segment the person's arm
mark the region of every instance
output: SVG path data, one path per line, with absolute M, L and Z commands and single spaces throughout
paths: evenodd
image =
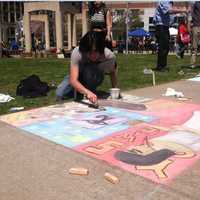
M 175 8 L 173 2 L 162 1 L 161 3 L 160 1 L 159 8 L 164 14 L 170 13 L 168 14 L 172 14 L 185 13 L 187 13 L 187 12 L 186 8 L 181 8 L 181 9 L 179 8 Z
M 169 12 L 171 14 L 185 13 L 186 13 L 189 11 L 186 9 L 186 7 L 184 8 L 175 8 L 173 4 L 174 3 L 170 3 Z
M 112 16 L 110 10 L 108 10 L 106 14 L 106 27 L 107 25 L 106 29 L 107 27 L 107 32 L 106 39 L 111 40 L 111 36 L 112 26 Z
M 170 14 L 174 14 L 183 13 L 187 13 L 187 12 L 186 8 L 178 9 L 180 8 L 174 8 L 172 7 L 169 11 Z
M 92 103 L 96 103 L 97 101 L 97 96 L 89 90 L 82 85 L 79 81 L 78 79 L 79 75 L 79 67 L 76 65 L 71 65 L 70 70 L 70 83 L 72 87 L 80 93 L 81 93 L 87 97 Z

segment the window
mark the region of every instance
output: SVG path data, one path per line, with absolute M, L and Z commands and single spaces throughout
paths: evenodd
M 8 22 L 8 12 L 4 12 L 3 17 L 4 22 Z
M 8 12 L 8 4 L 9 3 L 5 2 L 3 4 L 3 10 L 4 12 Z
M 14 12 L 14 2 L 10 2 L 10 12 Z
M 15 13 L 11 12 L 13 13 L 10 13 L 10 22 L 13 23 L 15 22 Z
M 16 12 L 16 20 L 19 21 L 20 19 L 20 12 Z
M 15 37 L 15 28 L 13 27 L 9 27 L 7 30 L 8 37 Z
M 153 17 L 149 17 L 149 24 L 153 24 Z
M 16 6 L 16 11 L 19 11 L 20 9 L 20 3 L 19 2 L 15 2 Z

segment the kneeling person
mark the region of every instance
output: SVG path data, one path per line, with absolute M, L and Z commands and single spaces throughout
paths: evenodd
M 112 87 L 117 87 L 117 73 L 116 60 L 115 56 L 112 51 L 105 47 L 105 40 L 101 32 L 90 31 L 80 41 L 80 45 L 74 49 L 71 55 L 71 59 L 70 72 L 69 77 L 66 77 L 64 81 L 58 86 L 56 93 L 57 97 L 61 98 L 70 93 L 74 88 L 78 92 L 84 95 L 93 103 L 97 102 L 96 88 L 102 83 L 104 78 L 104 74 L 110 74 Z

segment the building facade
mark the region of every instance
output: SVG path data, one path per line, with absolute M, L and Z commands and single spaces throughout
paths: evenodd
M 3 42 L 9 43 L 13 40 L 18 41 L 20 37 L 24 36 L 24 41 L 26 52 L 30 52 L 32 49 L 32 33 L 37 33 L 38 30 L 38 36 L 44 45 L 44 49 L 48 50 L 52 47 L 56 47 L 58 52 L 63 49 L 72 49 L 72 47 L 77 45 L 77 42 L 82 35 L 86 33 L 88 29 L 87 24 L 88 13 L 87 2 L 81 2 L 43 1 L 26 1 L 22 2 L 16 1 L 0 1 L 0 41 L 5 41 Z M 130 12 L 138 11 L 140 18 L 143 23 L 143 28 L 147 31 L 154 32 L 153 17 L 154 13 L 157 3 L 155 2 L 114 2 L 106 1 L 107 6 L 111 8 L 114 14 L 119 15 L 117 14 L 123 13 L 126 15 L 127 11 L 132 11 Z M 182 3 L 176 3 L 178 7 L 181 6 L 186 6 Z M 135 20 L 130 17 L 129 21 L 130 20 Z M 178 18 L 176 18 L 176 19 L 178 23 Z
M 17 36 L 18 29 L 20 28 L 20 23 L 22 22 L 23 16 L 23 2 L 15 1 L 5 1 L 1 2 L 0 0 L 0 41 L 5 41 L 3 42 L 8 43 L 12 41 L 12 40 L 16 40 Z
M 44 48 L 48 50 L 52 47 L 56 47 L 59 51 L 64 48 L 71 49 L 72 47 L 77 45 L 77 39 L 76 37 L 77 33 L 76 26 L 77 16 L 78 14 L 80 19 L 81 7 L 81 2 L 65 2 L 53 1 L 49 2 L 45 1 L 26 1 L 22 2 L 14 1 L 0 1 L 0 41 L 2 41 L 9 46 L 9 45 L 13 40 L 19 42 L 22 37 L 26 52 L 31 52 L 33 44 L 33 40 L 32 36 L 34 32 L 44 44 Z

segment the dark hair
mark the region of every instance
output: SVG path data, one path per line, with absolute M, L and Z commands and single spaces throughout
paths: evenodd
M 184 17 L 180 18 L 179 25 L 185 24 L 185 21 L 187 21 L 187 17 L 186 16 L 182 16 Z
M 89 14 L 90 16 L 94 15 L 96 9 L 95 2 L 96 1 L 90 1 L 89 3 L 88 1 Z M 106 5 L 104 4 L 106 3 L 100 2 L 100 8 L 101 8 L 105 9 Z
M 86 53 L 91 51 L 94 50 L 100 53 L 101 54 L 105 53 L 104 52 L 105 44 L 105 33 L 103 31 L 99 32 L 95 31 L 90 31 L 87 33 L 81 38 L 79 46 L 79 51 L 82 53 Z

